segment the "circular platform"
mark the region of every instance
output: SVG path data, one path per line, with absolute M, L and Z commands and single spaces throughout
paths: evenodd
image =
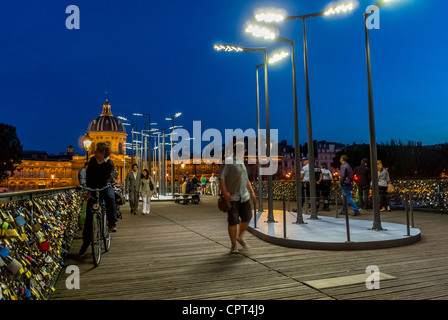
M 274 220 L 277 222 L 267 222 L 267 212 L 257 213 L 257 221 L 256 228 L 254 228 L 254 219 L 250 222 L 249 231 L 256 236 L 265 241 L 278 245 L 295 248 L 319 250 L 368 250 L 379 249 L 403 246 L 412 244 L 421 240 L 421 233 L 419 229 L 415 228 L 410 228 L 410 236 L 407 236 L 407 229 L 406 225 L 385 222 L 381 222 L 383 230 L 379 231 L 371 230 L 373 222 L 368 220 L 356 219 L 349 215 L 350 242 L 348 242 L 345 216 L 339 216 L 339 218 L 323 216 L 319 216 L 317 220 L 311 220 L 309 215 L 303 214 L 304 224 L 296 224 L 296 213 L 286 212 L 286 238 L 284 233 L 283 211 L 278 210 L 274 210 Z

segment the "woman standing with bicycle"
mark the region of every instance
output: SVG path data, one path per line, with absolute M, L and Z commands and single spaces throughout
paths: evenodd
M 95 155 L 90 158 L 89 164 L 86 173 L 86 187 L 93 189 L 98 189 L 106 187 L 111 181 L 114 168 L 114 164 L 109 158 L 111 151 L 111 147 L 109 142 L 98 142 L 96 145 Z M 99 193 L 100 199 L 102 202 L 104 200 L 106 209 L 108 226 L 109 232 L 116 232 L 116 227 L 117 215 L 115 203 L 115 196 L 113 188 L 110 186 Z M 92 208 L 93 199 L 89 196 L 96 196 L 89 193 L 88 206 L 87 204 L 86 218 L 83 231 L 83 242 L 79 254 L 81 256 L 85 254 L 91 242 L 92 234 Z
M 139 191 L 141 195 L 143 204 L 143 209 L 142 211 L 143 215 L 149 214 L 150 212 L 150 206 L 151 198 L 153 194 L 157 195 L 157 193 L 155 189 L 155 183 L 152 177 L 151 177 L 148 169 L 144 169 L 142 175 Z

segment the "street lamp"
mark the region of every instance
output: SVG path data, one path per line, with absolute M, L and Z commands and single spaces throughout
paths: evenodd
M 151 122 L 150 113 L 145 114 L 137 113 L 133 113 L 134 116 L 148 116 L 148 130 L 151 131 Z M 149 138 L 148 145 L 149 154 L 148 159 L 148 167 L 151 172 L 151 142 Z M 156 124 L 155 122 L 154 126 Z M 146 125 L 145 128 L 146 130 Z
M 309 18 L 333 15 L 334 14 L 338 14 L 350 11 L 354 9 L 354 3 L 348 3 L 346 4 L 341 4 L 335 7 L 330 8 L 324 11 L 313 14 L 294 16 L 283 16 L 279 14 L 275 15 L 268 13 L 270 12 L 260 13 L 256 16 L 257 21 L 270 23 L 273 22 L 277 22 L 285 20 L 295 20 L 302 19 L 303 23 L 303 36 L 304 58 L 305 79 L 306 93 L 307 133 L 309 166 L 311 209 L 310 219 L 317 219 L 316 200 L 315 196 L 316 192 L 315 166 L 314 159 L 314 150 L 312 134 L 311 115 L 309 82 L 308 65 L 308 56 L 306 30 L 306 19 Z M 297 175 L 301 171 L 296 171 Z M 296 152 L 299 152 L 299 148 Z
M 265 102 L 266 124 L 266 155 L 269 159 L 270 155 L 270 149 L 271 145 L 270 134 L 269 102 L 268 90 L 267 53 L 266 48 L 251 48 L 229 45 L 224 45 L 221 44 L 213 46 L 216 51 L 237 52 L 263 52 L 264 56 L 265 90 Z M 275 222 L 273 211 L 273 194 L 272 196 L 273 189 L 272 174 L 268 174 L 267 178 L 268 182 L 268 217 L 267 222 Z M 260 142 L 260 131 L 259 128 L 257 133 L 259 146 L 258 151 L 258 160 L 259 162 L 261 157 Z
M 254 32 L 254 30 L 261 30 L 251 25 L 246 28 L 246 32 L 251 32 L 255 36 L 262 36 L 266 39 L 271 39 L 282 42 L 289 43 L 291 47 L 292 76 L 293 80 L 293 102 L 294 124 L 295 157 L 296 183 L 296 192 L 297 214 L 296 224 L 304 224 L 302 213 L 302 186 L 301 179 L 298 179 L 300 171 L 300 144 L 299 140 L 298 117 L 297 94 L 296 82 L 295 67 L 295 52 L 294 41 L 280 37 L 270 30 L 266 28 L 263 28 L 263 32 L 258 31 L 258 33 Z M 258 15 L 255 17 L 258 19 L 263 19 L 266 21 L 280 21 L 280 15 L 276 14 L 268 14 L 267 17 Z M 278 59 L 286 57 L 285 53 L 282 53 L 274 56 L 273 61 L 278 61 Z
M 259 135 L 260 129 L 260 120 L 259 97 L 259 75 L 258 68 L 264 67 L 264 63 L 256 66 L 256 108 L 257 126 L 258 148 L 262 147 L 261 146 L 260 133 Z M 259 196 L 258 194 L 259 201 L 258 212 L 263 214 L 263 194 L 262 185 L 261 168 L 260 157 L 257 161 L 258 185 L 258 190 Z M 276 63 L 286 57 L 289 53 L 282 51 L 282 52 L 275 54 L 270 58 L 268 59 L 268 63 L 271 64 Z
M 174 122 L 175 119 L 182 115 L 182 113 L 181 112 L 177 112 L 173 117 L 167 117 L 166 120 L 171 121 L 172 121 L 172 125 L 171 142 L 170 146 L 171 150 L 170 149 L 171 157 L 171 191 L 173 199 L 174 197 L 174 158 L 173 147 L 174 131 L 175 127 Z
M 121 120 L 129 121 L 132 123 L 123 123 L 123 125 L 130 125 L 131 127 L 131 139 L 132 143 L 131 154 L 131 165 L 134 164 L 134 125 L 136 130 L 137 130 L 137 126 L 132 120 L 128 120 L 128 119 L 122 116 L 118 116 L 117 118 Z
M 372 83 L 371 66 L 370 49 L 369 30 L 367 26 L 367 20 L 368 16 L 388 2 L 388 0 L 381 0 L 369 11 L 364 13 L 364 23 L 365 33 L 366 51 L 367 73 L 368 95 L 368 111 L 369 117 L 370 153 L 372 188 L 373 223 L 372 230 L 381 231 L 382 229 L 380 215 L 380 206 L 377 163 L 377 151 L 375 127 Z
M 92 140 L 88 133 L 86 133 L 84 138 L 83 139 L 83 144 L 84 148 L 86 151 L 86 161 L 89 161 L 89 157 L 88 159 L 90 148 L 91 148 Z

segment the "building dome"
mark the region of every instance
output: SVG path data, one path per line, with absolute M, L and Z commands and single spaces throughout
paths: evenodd
M 107 100 L 103 105 L 103 110 L 99 117 L 98 117 L 89 124 L 87 131 L 88 133 L 97 132 L 113 132 L 122 133 L 126 134 L 125 126 L 116 118 L 115 118 L 111 112 L 111 108 L 110 104 Z

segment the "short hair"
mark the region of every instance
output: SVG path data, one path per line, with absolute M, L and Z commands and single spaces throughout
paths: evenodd
M 137 166 L 138 169 L 138 164 L 134 163 L 131 168 L 134 168 L 134 166 Z
M 348 156 L 346 155 L 342 155 L 341 157 L 344 162 L 347 162 L 348 160 Z
M 106 141 L 107 142 L 98 142 L 96 145 L 96 151 L 98 151 L 102 153 L 107 157 L 111 154 L 111 146 L 110 142 Z
M 363 158 L 361 161 L 361 165 L 367 164 L 368 163 L 368 159 L 367 158 Z

